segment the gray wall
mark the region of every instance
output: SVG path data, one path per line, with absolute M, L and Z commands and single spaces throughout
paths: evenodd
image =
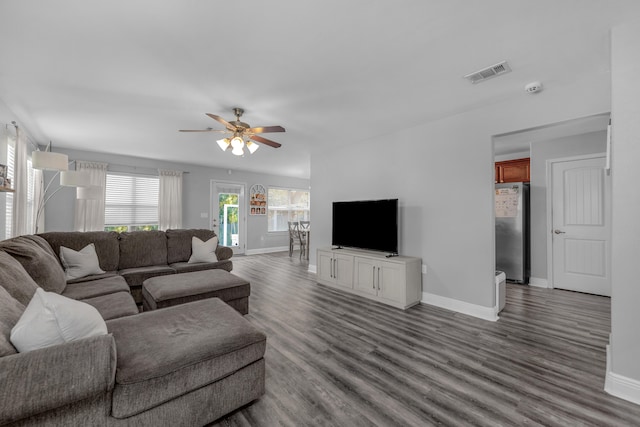
M 230 175 L 228 170 L 185 164 L 166 162 L 126 156 L 74 150 L 56 149 L 56 151 L 67 154 L 70 160 L 88 160 L 108 163 L 111 171 L 146 174 L 157 174 L 157 168 L 186 171 L 183 177 L 183 227 L 188 228 L 210 228 L 210 218 L 201 218 L 201 213 L 210 213 L 210 180 L 231 181 L 245 183 L 247 193 L 253 184 L 262 184 L 267 188 L 273 186 L 309 189 L 309 180 L 232 170 Z M 45 231 L 64 231 L 73 229 L 74 215 L 75 191 L 71 188 L 63 188 L 45 206 Z M 288 232 L 272 233 L 267 232 L 267 216 L 247 216 L 247 251 L 283 247 L 288 247 Z M 52 191 L 56 188 L 57 180 L 53 180 Z M 52 175 L 47 172 L 46 179 Z M 248 197 L 246 197 L 246 206 L 248 206 Z
M 495 234 L 493 198 L 494 182 L 494 162 L 492 136 L 610 111 L 609 80 L 603 77 L 588 82 L 580 82 L 570 86 L 549 88 L 533 96 L 518 92 L 509 100 L 488 104 L 483 108 L 451 116 L 410 129 L 402 129 L 394 134 L 376 137 L 363 141 L 345 141 L 330 149 L 313 148 L 311 159 L 312 209 L 314 217 L 314 238 L 311 243 L 312 257 L 318 247 L 330 246 L 331 220 L 331 203 L 336 200 L 366 199 L 396 197 L 400 199 L 400 254 L 421 257 L 429 272 L 423 278 L 423 293 L 487 308 L 495 306 Z
M 584 134 L 544 141 L 539 141 L 531 144 L 531 166 L 530 199 L 531 275 L 534 279 L 547 279 L 547 273 L 547 177 L 546 164 L 547 160 L 593 153 L 604 153 L 606 149 L 606 132 L 593 132 Z
M 640 198 L 638 194 L 640 147 L 640 82 L 637 77 L 640 73 L 640 57 L 637 53 L 640 45 L 640 22 L 636 19 L 634 23 L 615 28 L 612 33 L 612 120 L 613 126 L 612 139 L 612 194 L 613 198 L 612 257 L 612 331 L 610 345 L 609 368 L 613 373 L 635 381 L 622 389 L 640 404 L 640 341 L 638 331 L 640 323 L 640 286 L 638 282 L 638 262 L 640 251 Z

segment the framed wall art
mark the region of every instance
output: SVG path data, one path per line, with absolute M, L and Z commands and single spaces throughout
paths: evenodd
M 260 184 L 255 184 L 250 187 L 250 192 L 249 211 L 250 215 L 266 215 L 266 190 L 264 186 Z

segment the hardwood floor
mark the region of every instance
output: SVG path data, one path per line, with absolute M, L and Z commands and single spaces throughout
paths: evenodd
M 217 426 L 409 426 L 444 425 L 518 426 L 525 425 L 574 426 L 613 426 L 640 425 L 640 407 L 603 392 L 606 358 L 605 353 L 610 327 L 610 302 L 608 298 L 565 291 L 508 285 L 507 304 L 498 322 L 490 322 L 426 305 L 421 305 L 402 311 L 331 289 L 315 282 L 315 275 L 307 272 L 308 263 L 285 253 L 234 257 L 234 273 L 251 281 L 250 314 L 245 317 L 268 334 L 266 357 L 266 393 L 262 398 L 218 421 Z

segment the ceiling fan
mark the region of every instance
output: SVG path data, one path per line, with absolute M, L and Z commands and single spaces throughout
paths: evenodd
M 207 112 L 206 115 L 224 125 L 226 129 L 220 130 L 209 128 L 202 130 L 180 130 L 180 132 L 209 132 L 228 133 L 234 136 L 230 138 L 226 138 L 216 141 L 223 151 L 232 146 L 232 153 L 240 156 L 244 154 L 243 147 L 246 146 L 250 153 L 255 152 L 259 147 L 255 142 L 267 145 L 276 148 L 282 147 L 280 143 L 271 140 L 256 134 L 279 132 L 285 132 L 285 128 L 281 126 L 251 127 L 246 123 L 239 120 L 244 112 L 244 109 L 235 107 L 233 111 L 236 117 L 235 121 L 227 121 L 219 116 Z

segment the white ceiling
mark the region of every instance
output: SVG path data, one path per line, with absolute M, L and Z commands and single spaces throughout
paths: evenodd
M 278 0 L 266 1 L 138 0 L 134 1 L 39 0 L 0 3 L 1 26 L 0 98 L 39 144 L 53 141 L 53 146 L 96 151 L 309 178 L 310 148 L 329 148 L 338 144 L 364 142 L 369 138 L 512 97 L 525 97 L 524 84 L 540 79 L 548 91 L 594 74 L 609 79 L 609 29 L 630 14 L 640 15 L 638 0 L 395 0 Z M 253 155 L 242 158 L 220 151 L 215 142 L 219 134 L 184 134 L 177 129 L 219 128 L 205 113 L 210 112 L 233 120 L 232 106 L 246 109 L 243 120 L 254 126 L 283 125 L 287 133 L 264 135 L 284 144 L 279 150 L 264 146 Z M 514 72 L 473 86 L 461 76 L 506 59 Z

